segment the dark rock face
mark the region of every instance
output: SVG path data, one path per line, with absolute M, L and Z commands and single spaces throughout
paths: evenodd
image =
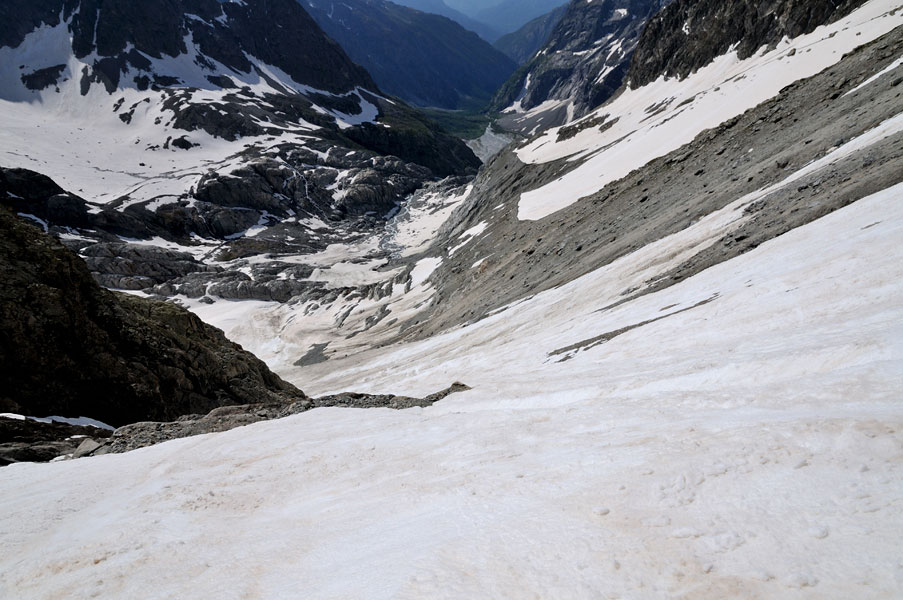
M 346 136 L 355 142 L 377 153 L 394 155 L 412 162 L 429 167 L 434 173 L 442 177 L 467 174 L 474 175 L 480 164 L 479 160 L 464 143 L 447 143 L 449 136 L 443 132 L 439 126 L 424 120 L 418 123 L 410 122 L 409 129 L 387 128 L 366 123 L 345 132 Z
M 92 220 L 87 210 L 87 203 L 82 199 L 66 192 L 48 177 L 25 169 L 11 169 L 0 167 L 0 202 L 17 212 L 33 215 L 45 221 L 56 220 L 70 227 L 91 227 Z
M 539 50 L 546 44 L 555 28 L 563 17 L 567 10 L 567 5 L 563 5 L 546 14 L 536 18 L 514 32 L 504 35 L 493 44 L 496 48 L 520 65 L 524 64 Z
M 716 1 L 676 0 L 672 5 L 650 20 L 635 51 L 629 74 L 631 85 L 636 88 L 649 83 L 663 75 L 683 78 L 729 51 L 731 45 L 738 44 L 736 49 L 740 59 L 749 57 L 763 46 L 775 44 L 786 36 L 792 38 L 812 31 L 819 26 L 841 18 L 863 4 L 866 0 L 722 0 Z
M 608 100 L 623 83 L 632 55 L 647 20 L 670 0 L 605 0 L 590 2 L 583 0 L 573 0 L 543 48 L 508 80 L 493 99 L 492 106 L 499 111 L 518 101 L 523 109 L 532 109 L 549 100 L 572 101 L 574 108 L 570 114 L 562 111 L 541 123 L 543 128 L 563 124 L 568 117 L 579 118 Z M 524 123 L 519 127 L 515 117 L 500 122 L 507 129 L 532 131 L 536 123 Z
M 304 0 L 303 4 L 320 26 L 341 45 L 351 58 L 370 72 L 381 89 L 415 105 L 455 109 L 487 102 L 494 92 L 517 67 L 512 61 L 476 35 L 446 17 L 425 13 L 382 0 Z
M 281 270 L 284 275 L 266 273 L 256 268 L 253 277 L 240 272 L 226 271 L 213 275 L 199 273 L 177 278 L 151 288 L 146 291 L 165 297 L 183 295 L 189 298 L 198 299 L 211 296 L 229 300 L 256 300 L 286 302 L 313 289 L 316 285 L 311 282 L 297 280 L 309 276 L 311 272 L 304 272 L 302 266 L 293 272 L 292 268 Z
M 66 19 L 71 15 L 77 2 L 73 0 L 20 0 L 0 3 L 0 46 L 6 46 L 15 47 L 22 43 L 27 34 L 44 24 L 58 24 L 61 11 Z
M 270 159 L 261 159 L 238 169 L 226 176 L 213 173 L 204 176 L 198 184 L 194 197 L 212 207 L 241 208 L 243 215 L 255 224 L 264 213 L 282 218 L 288 217 L 290 213 L 314 215 L 336 220 L 359 217 L 368 214 L 385 215 L 432 174 L 427 169 L 392 158 L 362 152 L 356 160 L 346 159 L 342 164 L 353 170 L 344 196 L 337 200 L 325 189 L 336 182 L 336 171 L 302 169 L 300 161 L 287 162 Z M 215 221 L 210 225 L 216 237 L 225 237 L 249 227 L 245 222 L 237 228 L 218 227 Z M 214 209 L 202 206 L 200 210 L 209 216 Z M 288 166 L 297 163 L 299 168 Z
M 39 229 L 21 221 L 5 209 L 0 209 L 0 359 L 5 366 L 0 375 L 0 411 L 40 415 L 51 414 L 89 416 L 115 426 L 147 419 L 173 419 L 183 414 L 203 412 L 220 406 L 263 402 L 278 403 L 302 399 L 305 395 L 273 374 L 262 362 L 226 339 L 222 332 L 201 322 L 196 316 L 174 305 L 111 293 L 97 286 L 83 261 Z
M 57 65 L 34 71 L 27 74 L 23 74 L 21 78 L 26 87 L 32 90 L 39 90 L 44 89 L 56 83 L 67 65 Z

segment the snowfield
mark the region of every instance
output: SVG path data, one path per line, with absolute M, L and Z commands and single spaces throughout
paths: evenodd
M 475 388 L 429 408 L 404 411 L 324 409 L 223 433 L 179 440 L 135 452 L 46 465 L 16 464 L 0 472 L 0 596 L 14 598 L 131 597 L 153 598 L 196 597 L 251 598 L 662 598 L 889 598 L 903 595 L 903 404 L 903 183 L 854 204 L 669 288 L 607 310 L 608 301 L 651 270 L 665 269 L 675 251 L 704 241 L 717 228 L 705 221 L 558 289 L 546 291 L 473 325 L 428 340 L 325 365 L 318 382 L 296 381 L 312 393 L 353 380 L 365 389 L 412 393 L 438 390 L 457 378 Z M 599 334 L 643 324 L 599 344 Z

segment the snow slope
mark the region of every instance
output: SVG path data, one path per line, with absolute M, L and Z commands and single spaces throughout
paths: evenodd
M 539 294 L 482 321 L 425 341 L 327 363 L 319 381 L 297 382 L 313 393 L 354 379 L 362 388 L 407 393 L 433 391 L 458 378 L 475 388 L 430 408 L 399 412 L 326 409 L 218 434 L 180 440 L 126 454 L 45 465 L 13 465 L 0 472 L 0 596 L 22 598 L 113 596 L 256 598 L 465 598 L 657 598 L 661 597 L 888 598 L 902 595 L 903 483 L 903 302 L 903 183 L 847 207 L 671 287 L 612 308 L 605 308 L 622 290 L 677 261 L 687 248 L 706 243 L 743 214 L 736 205 L 563 287 Z M 637 326 L 600 344 L 599 335 Z
M 615 99 L 583 119 L 584 123 L 606 116 L 610 127 L 589 126 L 569 139 L 558 141 L 559 128 L 551 129 L 516 151 L 520 160 L 529 163 L 543 163 L 564 158 L 580 164 L 561 178 L 521 196 L 517 217 L 523 220 L 538 220 L 565 208 L 656 158 L 667 154 L 692 140 L 705 129 L 712 128 L 778 94 L 780 90 L 795 81 L 811 76 L 841 60 L 843 55 L 903 24 L 903 13 L 898 2 L 887 0 L 872 0 L 845 18 L 835 23 L 817 28 L 810 34 L 784 41 L 771 51 L 764 49 L 757 55 L 741 61 L 734 52 L 721 57 L 684 80 L 662 78 L 642 88 L 628 89 Z

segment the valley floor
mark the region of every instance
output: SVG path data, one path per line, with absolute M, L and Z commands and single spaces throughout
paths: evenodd
M 729 208 L 560 288 L 539 293 L 477 323 L 416 343 L 378 349 L 299 370 L 293 380 L 312 394 L 352 383 L 369 390 L 422 396 L 459 379 L 473 388 L 428 408 L 403 411 L 323 409 L 218 434 L 185 439 L 125 454 L 44 465 L 19 464 L 6 468 L 0 481 L 0 524 L 5 548 L 0 560 L 0 596 L 14 598 L 125 597 L 195 597 L 438 598 L 660 598 L 888 598 L 903 595 L 903 502 L 903 369 L 903 185 L 895 185 L 662 291 L 613 306 L 625 288 L 677 263 L 731 214 Z

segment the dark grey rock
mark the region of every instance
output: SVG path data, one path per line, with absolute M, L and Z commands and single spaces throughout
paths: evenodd
M 56 84 L 65 68 L 66 64 L 62 64 L 37 70 L 30 73 L 21 75 L 21 79 L 27 88 L 33 90 L 41 90 Z
M 389 408 L 398 410 L 430 406 L 452 394 L 470 389 L 465 384 L 455 383 L 444 390 L 421 399 L 389 395 L 373 395 L 358 393 L 346 393 L 314 399 L 304 399 L 289 403 L 266 403 L 220 407 L 204 415 L 188 415 L 171 422 L 138 422 L 118 428 L 109 439 L 99 444 L 90 454 L 120 453 L 180 438 L 225 431 L 258 422 L 286 417 L 322 407 L 364 408 Z
M 86 426 L 78 426 L 57 422 L 46 423 L 29 419 L 22 420 L 0 417 L 0 467 L 16 462 L 45 462 L 64 455 L 73 454 L 85 438 L 103 440 L 111 435 L 113 431 Z
M 81 254 L 96 280 L 105 287 L 119 289 L 146 289 L 165 282 L 197 272 L 215 273 L 222 270 L 218 267 L 206 265 L 196 260 L 191 254 L 158 247 L 123 243 L 102 243 L 83 247 Z
M 224 405 L 263 402 L 288 402 L 305 398 L 304 394 L 274 375 L 263 363 L 225 338 L 222 332 L 201 322 L 194 314 L 171 304 L 103 291 L 94 281 L 83 261 L 41 230 L 20 220 L 4 208 L 0 208 L 0 364 L 0 411 L 27 414 L 84 414 L 115 426 L 146 419 L 171 419 L 183 414 L 203 412 Z
M 79 458 L 93 454 L 98 449 L 103 445 L 91 438 L 86 438 L 80 443 L 73 454 L 73 458 Z

